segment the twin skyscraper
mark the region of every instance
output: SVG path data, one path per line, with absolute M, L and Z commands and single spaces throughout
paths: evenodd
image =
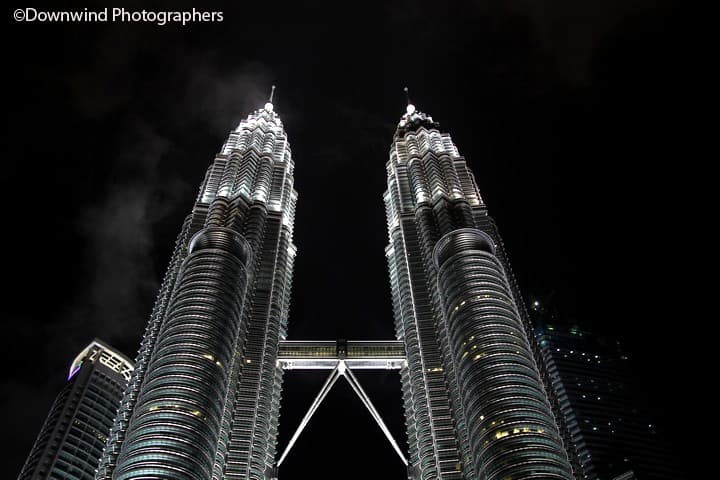
M 293 228 L 297 195 L 293 182 L 294 163 L 285 129 L 271 102 L 247 117 L 233 130 L 206 173 L 193 208 L 185 220 L 98 467 L 97 480 L 164 479 L 191 480 L 263 480 L 278 477 L 277 438 L 283 375 L 287 368 L 299 368 L 304 357 L 344 377 L 381 359 L 400 372 L 409 448 L 404 458 L 410 479 L 475 480 L 574 479 L 571 464 L 553 408 L 554 404 L 519 289 L 514 281 L 500 237 L 480 195 L 472 173 L 448 134 L 442 132 L 432 118 L 409 104 L 395 131 L 387 164 L 387 190 L 384 195 L 389 239 L 386 251 L 393 302 L 396 340 L 389 342 L 308 342 L 294 347 L 286 338 L 294 258 Z

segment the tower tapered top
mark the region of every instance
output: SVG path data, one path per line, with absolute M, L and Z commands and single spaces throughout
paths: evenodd
M 271 85 L 270 93 L 267 99 L 268 101 L 260 108 L 254 111 L 239 123 L 233 132 L 238 132 L 244 129 L 255 128 L 258 124 L 258 122 L 266 122 L 266 124 L 278 129 L 282 130 L 283 126 L 280 117 L 274 108 L 273 100 L 276 87 L 275 85 Z
M 417 110 L 414 104 L 410 100 L 408 87 L 406 86 L 404 89 L 407 103 L 406 112 L 401 118 L 396 131 L 396 137 L 402 137 L 408 132 L 416 130 L 421 127 L 429 128 L 439 128 L 439 124 L 433 121 L 432 117 L 424 113 Z

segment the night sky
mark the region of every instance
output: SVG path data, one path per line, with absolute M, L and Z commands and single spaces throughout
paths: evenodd
M 439 122 L 471 165 L 483 196 L 499 226 L 521 288 L 528 299 L 552 302 L 568 321 L 622 338 L 658 429 L 673 441 L 681 464 L 690 457 L 690 446 L 680 440 L 687 427 L 679 410 L 690 407 L 691 376 L 680 374 L 690 367 L 691 336 L 680 298 L 683 287 L 674 287 L 678 255 L 669 253 L 683 227 L 682 208 L 676 197 L 685 152 L 681 106 L 686 92 L 679 12 L 669 3 L 650 0 L 525 0 L 465 2 L 399 1 L 376 7 L 368 3 L 262 2 L 145 4 L 143 8 L 223 10 L 223 23 L 157 26 L 150 24 L 18 24 L 7 7 L 3 59 L 5 131 L 2 175 L 4 213 L 2 243 L 3 307 L 1 416 L 5 433 L 0 478 L 16 477 L 75 355 L 96 336 L 134 357 L 183 217 L 190 211 L 204 173 L 229 132 L 243 117 L 264 104 L 272 84 L 278 85 L 274 103 L 289 136 L 296 166 L 295 187 L 300 192 L 294 233 L 298 251 L 289 324 L 289 339 L 383 339 L 394 338 L 389 286 L 384 255 L 387 236 L 382 194 L 385 189 L 385 166 L 394 129 L 405 108 L 402 88 L 407 84 L 414 104 Z M 346 382 L 337 383 L 281 469 L 281 478 L 403 478 L 403 466 Z M 283 448 L 326 376 L 293 372 L 285 376 L 279 448 Z M 364 373 L 358 377 L 406 451 L 398 374 Z M 91 1 L 75 7 L 101 8 Z

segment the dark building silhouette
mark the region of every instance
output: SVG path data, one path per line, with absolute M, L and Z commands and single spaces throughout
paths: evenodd
M 557 321 L 557 313 L 536 301 L 531 303 L 530 311 L 536 322 L 535 334 L 557 399 L 570 436 L 570 447 L 579 466 L 577 474 L 579 479 L 598 480 L 628 479 L 651 480 L 676 480 L 683 478 L 676 466 L 673 453 L 645 411 L 646 401 L 633 389 L 630 360 L 617 339 L 588 332 L 577 326 L 567 326 Z
M 133 369 L 133 363 L 123 355 L 98 340 L 95 340 L 76 357 L 71 366 L 67 382 L 56 399 L 19 476 L 19 480 L 59 479 L 92 480 L 120 402 L 121 397 Z

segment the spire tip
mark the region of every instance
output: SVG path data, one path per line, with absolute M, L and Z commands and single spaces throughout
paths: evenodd
M 404 86 L 404 91 L 406 95 L 407 106 L 406 111 L 408 115 L 412 115 L 415 111 L 415 107 L 411 102 L 409 96 L 409 90 L 407 86 Z
M 273 103 L 273 98 L 276 87 L 277 86 L 273 85 L 271 87 L 271 91 L 268 102 L 265 104 L 264 109 L 268 112 L 272 112 L 274 108 Z

